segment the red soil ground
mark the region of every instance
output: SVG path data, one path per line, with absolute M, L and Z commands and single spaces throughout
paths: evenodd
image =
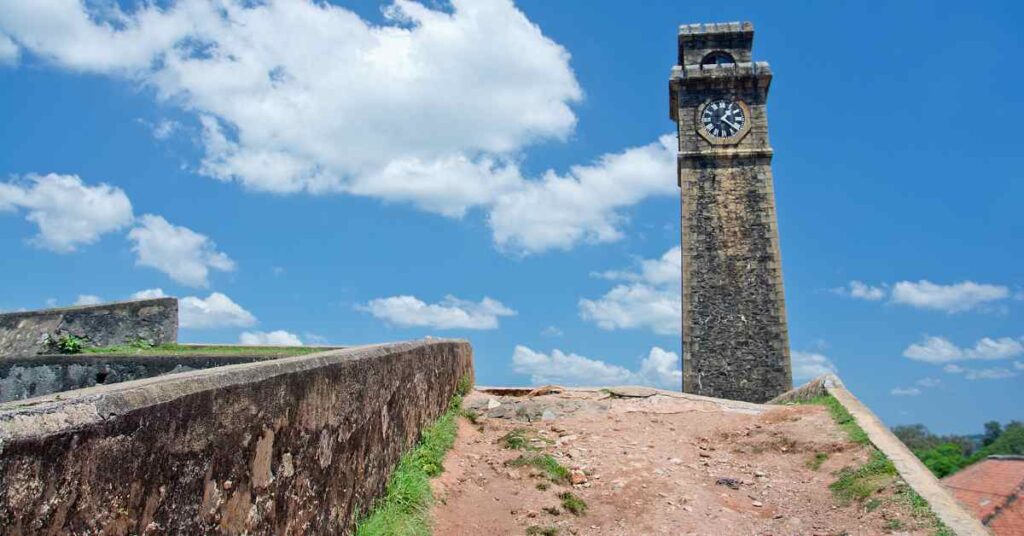
M 487 536 L 537 534 L 582 535 L 820 535 L 930 534 L 902 502 L 892 499 L 897 481 L 876 496 L 870 509 L 865 503 L 839 504 L 828 489 L 839 469 L 862 465 L 870 455 L 869 448 L 850 442 L 822 406 L 766 406 L 703 398 L 669 392 L 626 388 L 606 390 L 567 390 L 539 396 L 503 396 L 475 390 L 464 405 L 480 414 L 476 424 L 462 418 L 457 443 L 446 459 L 444 473 L 435 480 L 435 534 Z M 525 451 L 503 448 L 500 439 L 514 429 L 522 429 L 537 454 L 548 454 L 574 473 L 574 482 L 551 483 L 538 469 L 505 465 Z M 587 512 L 578 516 L 564 510 L 558 495 L 569 490 L 587 503 Z M 811 462 L 819 452 L 829 456 L 816 469 Z

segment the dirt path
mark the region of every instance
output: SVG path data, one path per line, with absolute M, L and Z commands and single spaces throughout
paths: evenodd
M 871 512 L 859 503 L 838 507 L 828 487 L 838 469 L 863 464 L 870 454 L 866 448 L 850 442 L 821 406 L 760 406 L 633 389 L 620 391 L 626 398 L 598 390 L 574 390 L 534 397 L 471 393 L 464 405 L 482 414 L 475 424 L 462 420 L 458 442 L 445 462 L 445 472 L 433 483 L 439 503 L 435 508 L 435 535 L 577 534 L 582 535 L 823 535 L 928 534 L 923 530 L 907 530 L 916 525 L 907 508 L 881 495 Z M 509 462 L 523 455 L 530 459 L 547 454 L 572 472 L 571 478 L 554 483 L 542 470 L 531 466 L 510 467 Z M 578 516 L 567 511 L 558 495 L 569 491 L 587 503 L 586 512 Z M 509 449 L 501 439 L 510 433 L 525 440 L 526 449 Z

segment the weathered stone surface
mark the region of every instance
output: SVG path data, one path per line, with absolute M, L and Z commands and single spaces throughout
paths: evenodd
M 416 440 L 422 427 L 442 414 L 461 377 L 472 374 L 472 350 L 467 342 L 435 340 L 361 347 L 208 369 L 62 393 L 23 403 L 0 404 L 0 523 L 7 533 L 116 534 L 343 534 L 350 531 L 355 516 L 379 496 L 401 452 Z
M 772 75 L 768 64 L 750 60 L 753 29 L 748 22 L 705 25 L 685 25 L 679 30 L 680 65 L 675 68 L 670 82 L 671 117 L 679 124 L 679 181 L 682 199 L 683 388 L 687 393 L 762 403 L 791 388 L 791 368 L 771 164 L 772 150 L 769 143 L 766 101 Z M 747 124 L 734 139 L 711 139 L 699 133 L 698 111 L 714 98 L 738 101 L 748 113 Z M 702 58 L 711 53 L 728 53 L 737 63 L 701 66 Z
M 153 299 L 22 312 L 0 314 L 0 356 L 45 354 L 54 352 L 46 341 L 59 339 L 65 335 L 72 335 L 82 339 L 90 346 L 106 346 L 124 344 L 139 340 L 143 340 L 155 345 L 177 342 L 178 306 L 176 298 L 158 298 Z
M 274 356 L 233 354 L 229 356 L 191 355 L 176 355 L 172 356 L 139 354 L 128 356 L 117 356 L 98 354 L 79 354 L 75 355 L 50 355 L 11 357 L 0 357 L 0 402 L 6 402 L 99 385 L 108 385 L 166 374 L 269 359 Z

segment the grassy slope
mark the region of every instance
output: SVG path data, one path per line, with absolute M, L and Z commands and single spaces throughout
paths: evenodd
M 872 445 L 865 431 L 858 425 L 853 417 L 839 401 L 830 395 L 823 395 L 797 403 L 823 405 L 828 409 L 833 419 L 846 433 L 850 440 L 871 449 L 871 456 L 868 462 L 856 468 L 845 468 L 837 473 L 837 480 L 829 486 L 837 502 L 843 506 L 855 502 L 862 503 L 867 510 L 873 510 L 881 504 L 874 495 L 894 483 L 898 478 L 898 472 L 887 456 Z M 935 536 L 956 536 L 933 512 L 927 502 L 907 485 L 896 488 L 895 498 L 905 503 L 911 510 L 914 516 L 929 526 Z
M 413 449 L 403 454 L 397 467 L 389 479 L 384 496 L 377 500 L 371 512 L 357 523 L 356 536 L 429 536 L 432 532 L 429 511 L 433 498 L 429 480 L 443 472 L 443 460 L 446 453 L 454 445 L 457 433 L 457 419 L 461 412 L 462 397 L 472 388 L 467 377 L 462 379 L 445 413 L 433 424 L 423 430 L 420 440 Z

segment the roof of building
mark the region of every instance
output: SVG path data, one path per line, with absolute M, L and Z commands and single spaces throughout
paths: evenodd
M 954 474 L 943 479 L 943 483 L 956 497 L 962 503 L 998 536 L 1020 535 L 1024 533 L 1024 456 L 993 456 L 972 465 Z

